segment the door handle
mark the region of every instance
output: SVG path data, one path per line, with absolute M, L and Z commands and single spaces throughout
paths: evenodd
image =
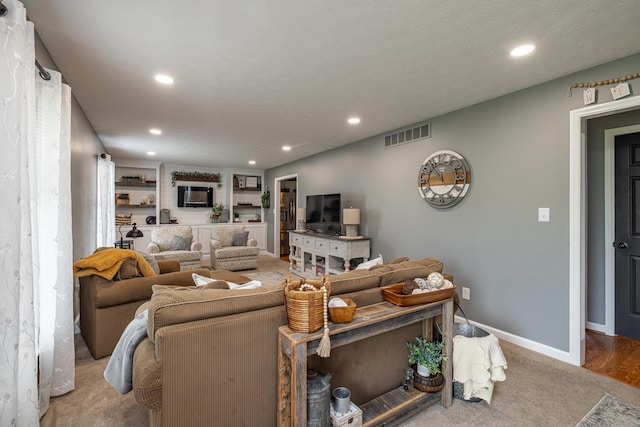
M 617 247 L 621 249 L 626 249 L 628 248 L 628 244 L 626 242 L 622 242 L 618 244 Z

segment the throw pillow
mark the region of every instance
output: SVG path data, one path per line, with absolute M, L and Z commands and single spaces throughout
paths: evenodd
M 249 289 L 257 289 L 255 288 L 261 287 L 261 282 L 256 280 L 252 280 L 242 285 L 239 285 L 234 283 L 228 282 L 229 289 L 242 289 L 246 290 Z
M 203 286 L 211 282 L 216 281 L 218 279 L 214 279 L 194 273 L 192 273 L 192 278 L 194 281 L 195 286 L 198 287 Z
M 240 232 L 234 232 L 232 236 L 232 246 L 247 246 L 248 239 L 248 235 L 249 231 L 244 231 Z
M 381 254 L 380 253 L 378 257 L 373 259 L 366 262 L 361 263 L 357 266 L 355 270 L 368 269 L 371 267 L 378 265 L 382 265 L 383 263 L 383 259 Z
M 172 250 L 189 250 L 190 248 L 191 242 L 191 238 L 188 237 L 174 236 Z
M 134 259 L 126 259 L 122 264 L 119 270 L 112 280 L 115 281 L 124 280 L 142 276 L 138 267 L 138 262 Z
M 241 285 L 233 282 L 216 279 L 207 277 L 192 273 L 192 277 L 197 288 L 202 289 L 253 289 L 261 287 L 261 281 L 253 280 Z
M 143 256 L 143 257 L 149 264 L 153 270 L 156 275 L 160 275 L 160 268 L 155 258 L 148 253 L 146 252 L 138 251 L 139 254 Z

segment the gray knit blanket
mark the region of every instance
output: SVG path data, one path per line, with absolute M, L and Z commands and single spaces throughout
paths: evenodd
M 126 327 L 116 346 L 104 371 L 104 378 L 109 384 L 121 394 L 125 394 L 132 390 L 133 356 L 137 345 L 143 340 L 147 333 L 148 315 L 148 310 L 144 310 L 135 317 Z

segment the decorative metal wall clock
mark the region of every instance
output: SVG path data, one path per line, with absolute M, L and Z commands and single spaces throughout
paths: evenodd
M 460 202 L 466 194 L 470 186 L 471 180 L 470 169 L 464 157 L 454 151 L 446 150 L 442 150 L 434 153 L 425 159 L 420 169 L 418 179 L 418 189 L 421 196 L 427 203 L 435 208 L 448 208 L 453 206 Z

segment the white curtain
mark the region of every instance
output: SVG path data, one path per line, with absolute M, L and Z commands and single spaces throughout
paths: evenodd
M 52 79 L 48 82 L 41 79 L 35 69 L 34 32 L 33 25 L 26 21 L 26 11 L 18 0 L 5 0 L 9 13 L 0 19 L 0 44 L 3 50 L 0 68 L 0 129 L 2 152 L 0 159 L 0 199 L 6 203 L 0 214 L 0 339 L 3 343 L 0 355 L 0 425 L 38 425 L 40 416 L 48 409 L 50 397 L 66 393 L 74 388 L 73 292 L 70 175 L 70 88 L 62 84 L 60 73 L 50 71 Z
M 98 172 L 97 195 L 97 248 L 102 246 L 111 247 L 115 239 L 115 165 L 110 156 L 105 154 L 105 158 L 98 157 L 98 163 L 97 174 Z

